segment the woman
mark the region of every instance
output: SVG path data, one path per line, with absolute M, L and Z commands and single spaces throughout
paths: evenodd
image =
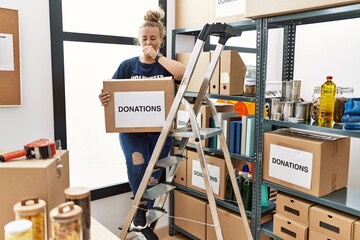
M 142 49 L 142 55 L 128 59 L 122 62 L 113 76 L 113 79 L 131 79 L 161 78 L 172 75 L 175 80 L 181 80 L 185 70 L 185 66 L 177 61 L 162 56 L 158 51 L 164 40 L 165 34 L 165 30 L 162 21 L 165 15 L 163 10 L 159 9 L 157 10 L 151 10 L 147 11 L 142 24 L 139 29 L 139 42 Z M 119 133 L 120 144 L 125 156 L 127 167 L 129 182 L 134 195 L 135 195 L 140 184 L 160 133 Z M 146 215 L 147 209 L 152 207 L 153 202 L 142 201 L 133 221 L 133 224 L 136 229 L 140 230 L 146 239 L 158 239 L 155 233 L 147 226 L 146 219 Z M 160 159 L 169 155 L 172 144 L 172 138 L 169 137 L 165 143 L 160 156 Z M 148 184 L 149 187 L 156 185 L 159 181 L 161 175 L 161 171 L 157 171 L 152 176 Z M 111 96 L 109 92 L 103 92 L 98 96 L 103 106 L 106 106 Z

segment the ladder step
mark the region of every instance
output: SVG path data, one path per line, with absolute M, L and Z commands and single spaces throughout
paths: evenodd
M 169 132 L 169 136 L 180 137 L 190 138 L 194 138 L 195 136 L 193 132 L 192 131 L 191 127 L 184 127 L 175 130 L 171 132 Z M 201 138 L 201 139 L 205 139 L 210 138 L 217 135 L 221 133 L 222 129 L 220 128 L 200 128 L 199 130 Z
M 171 191 L 177 187 L 174 186 L 169 184 L 161 183 L 145 191 L 144 195 L 143 196 L 144 199 L 153 200 L 154 200 L 159 197 L 166 193 L 170 192 Z
M 159 160 L 156 164 L 157 167 L 166 168 L 172 166 L 181 162 L 182 161 L 186 160 L 186 157 L 182 156 L 169 156 L 165 158 Z
M 151 224 L 166 214 L 166 212 L 161 210 L 155 209 L 150 209 L 148 214 L 147 215 L 147 224 L 149 225 Z

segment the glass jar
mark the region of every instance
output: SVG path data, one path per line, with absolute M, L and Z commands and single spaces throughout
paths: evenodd
M 250 97 L 254 97 L 256 92 L 256 67 L 254 66 L 247 66 L 247 69 L 244 84 L 244 95 Z
M 318 121 L 318 117 L 320 108 L 320 97 L 321 91 L 320 86 L 315 86 L 313 92 L 312 98 L 311 115 L 312 119 L 317 122 Z
M 33 240 L 47 240 L 46 225 L 46 205 L 45 201 L 35 197 L 33 198 L 27 198 L 22 200 L 14 205 L 13 209 L 15 213 L 15 218 L 18 220 L 23 219 L 32 221 Z
M 335 102 L 334 111 L 334 121 L 338 123 L 341 122 L 341 119 L 344 113 L 344 105 L 346 102 L 348 98 L 353 98 L 354 92 L 354 88 L 352 87 L 338 87 L 337 90 Z
M 83 212 L 82 217 L 82 224 L 83 240 L 89 240 L 90 238 L 91 213 L 90 212 L 90 189 L 86 187 L 71 187 L 64 190 L 65 198 L 66 202 L 72 201 L 77 205 L 81 207 Z
M 69 201 L 62 204 L 55 208 L 50 211 L 51 227 L 51 232 L 52 240 L 82 240 L 82 210 L 80 206 L 75 205 L 73 201 Z
M 4 226 L 5 238 L 3 239 L 8 240 L 31 240 L 33 239 L 32 228 L 32 222 L 29 220 L 22 219 L 20 220 L 15 220 L 8 223 Z

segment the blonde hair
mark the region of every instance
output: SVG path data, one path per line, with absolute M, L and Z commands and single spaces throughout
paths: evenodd
M 162 20 L 165 16 L 165 12 L 161 9 L 160 8 L 156 10 L 148 10 L 145 15 L 144 17 L 144 21 L 140 28 L 147 27 L 156 27 L 159 29 L 160 37 L 163 39 L 165 36 L 165 31 L 164 26 L 162 22 Z

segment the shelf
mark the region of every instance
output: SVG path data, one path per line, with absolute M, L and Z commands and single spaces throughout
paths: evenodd
M 224 95 L 212 94 L 207 94 L 205 95 L 209 98 L 215 99 L 232 100 L 247 102 L 255 102 L 256 100 L 256 98 L 254 97 L 249 97 L 241 95 L 233 96 Z M 187 97 L 191 97 L 196 98 L 198 94 L 197 92 L 186 92 L 185 95 Z
M 272 220 L 270 221 L 269 221 L 261 225 L 261 232 L 262 232 L 266 235 L 277 240 L 281 240 L 281 238 L 279 238 L 275 235 L 273 233 L 273 220 Z
M 344 130 L 342 128 L 342 124 L 334 124 L 332 128 L 328 127 L 322 127 L 318 126 L 316 122 L 308 123 L 294 123 L 286 121 L 271 120 L 267 119 L 264 121 L 269 124 L 284 127 L 289 127 L 301 129 L 314 131 L 319 132 L 327 133 L 345 136 L 360 138 L 360 131 L 356 131 Z
M 301 198 L 306 199 L 319 204 L 326 206 L 360 217 L 360 191 L 358 190 L 347 187 L 348 188 L 343 188 L 334 192 L 319 198 L 311 195 L 306 194 L 290 188 L 282 186 L 281 185 L 266 181 L 263 181 L 263 184 L 279 191 L 285 192 L 289 194 L 297 196 Z
M 205 193 L 199 192 L 195 190 L 189 188 L 178 184 L 173 184 L 177 187 L 176 188 L 199 198 L 207 200 L 207 196 Z M 215 200 L 217 205 L 233 211 L 238 213 L 240 212 L 238 207 L 235 203 L 231 203 L 227 201 L 216 199 Z M 261 210 L 261 216 L 264 216 L 272 212 L 275 208 L 275 203 L 270 201 L 269 202 L 269 206 L 267 207 L 262 207 Z M 249 218 L 250 217 L 252 216 L 252 212 L 246 210 L 246 214 Z

